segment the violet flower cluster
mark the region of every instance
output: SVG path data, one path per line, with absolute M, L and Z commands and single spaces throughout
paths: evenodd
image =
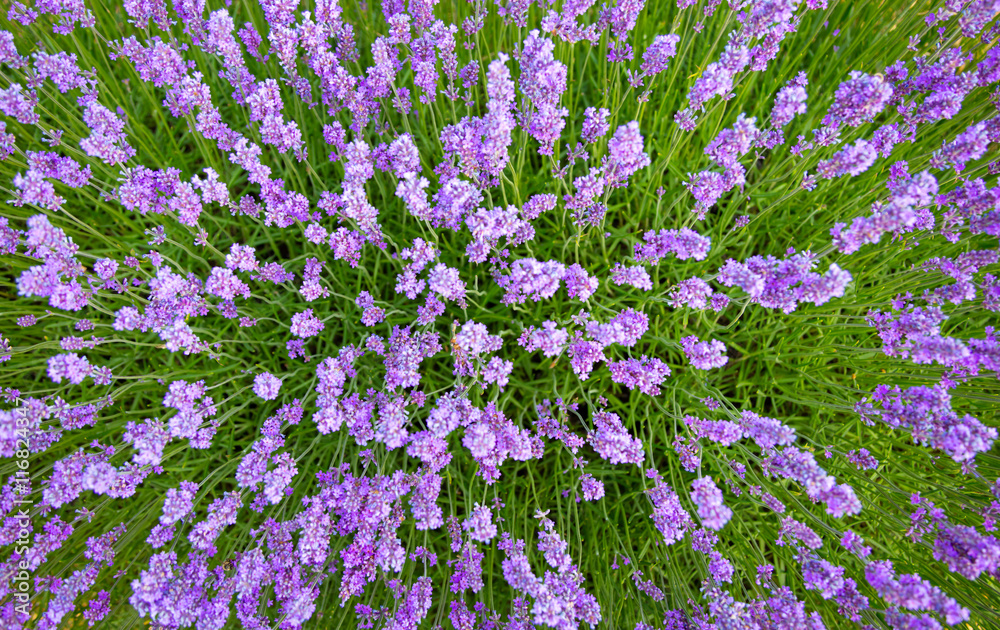
M 871 70 L 803 65 L 813 50 L 787 50 L 839 11 L 824 0 L 654 3 L 505 0 L 445 6 L 435 1 L 214 3 L 125 0 L 120 9 L 83 0 L 9 2 L 0 36 L 0 168 L 7 204 L 0 226 L 5 306 L 0 333 L 0 628 L 52 628 L 75 624 L 205 629 L 330 627 L 497 629 L 616 627 L 716 630 L 732 628 L 938 628 L 987 619 L 980 602 L 1000 575 L 1000 481 L 990 457 L 999 432 L 974 388 L 1000 379 L 1000 344 L 991 318 L 1000 308 L 1000 190 L 990 152 L 1000 140 L 1000 2 L 946 0 L 920 20 L 902 58 Z M 903 491 L 884 479 L 920 479 L 909 465 L 961 479 L 903 508 L 904 540 L 890 540 L 874 527 Z M 783 385 L 816 381 L 817 369 L 852 381 L 812 397 Z M 789 233 L 769 226 L 784 202 L 796 208 Z M 651 121 L 656 101 L 679 110 Z M 891 370 L 865 367 L 876 354 Z M 680 558 L 686 575 L 665 568 Z

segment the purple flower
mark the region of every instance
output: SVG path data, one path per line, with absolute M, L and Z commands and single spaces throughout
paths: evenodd
M 714 421 L 701 419 L 693 416 L 685 416 L 683 420 L 691 429 L 697 439 L 705 438 L 722 446 L 727 446 L 741 439 L 744 434 L 743 428 L 735 422 L 724 420 Z
M 524 347 L 526 351 L 531 352 L 537 350 L 541 350 L 544 356 L 549 357 L 555 356 L 562 352 L 569 340 L 569 333 L 564 329 L 558 328 L 556 322 L 550 320 L 543 322 L 541 330 L 529 325 L 518 339 L 518 344 Z
M 205 291 L 210 294 L 226 300 L 232 300 L 239 295 L 246 299 L 250 296 L 250 288 L 238 278 L 235 275 L 231 269 L 222 267 L 214 267 L 209 278 L 205 281 Z
M 96 262 L 94 266 L 94 270 L 98 277 L 104 280 L 109 280 L 113 278 L 118 268 L 118 262 L 109 258 L 105 258 Z
M 695 336 L 687 336 L 681 340 L 681 344 L 687 358 L 694 367 L 705 370 L 722 367 L 728 362 L 728 358 L 725 354 L 725 345 L 717 340 L 701 341 Z
M 859 71 L 851 71 L 850 79 L 840 84 L 834 96 L 834 101 L 823 120 L 823 124 L 828 127 L 835 127 L 842 124 L 854 127 L 871 120 L 885 107 L 892 95 L 892 88 L 881 75 L 872 76 Z
M 72 384 L 81 384 L 85 378 L 91 374 L 93 367 L 89 363 L 86 357 L 82 357 L 74 353 L 67 353 L 50 357 L 47 362 L 48 368 L 48 376 L 56 383 L 60 383 L 64 377 Z
M 598 455 L 607 460 L 612 464 L 628 463 L 641 464 L 644 459 L 644 454 L 641 440 L 632 437 L 622 425 L 621 420 L 616 413 L 601 411 L 594 414 L 595 432 L 589 434 L 587 440 L 594 448 Z
M 692 482 L 691 500 L 696 504 L 698 515 L 705 527 L 718 531 L 729 521 L 733 514 L 732 510 L 724 504 L 722 493 L 717 487 L 711 477 L 701 477 Z
M 383 321 L 385 314 L 384 308 L 374 306 L 374 300 L 368 291 L 362 291 L 356 299 L 355 304 L 364 310 L 361 320 L 365 326 L 373 326 Z
M 948 624 L 952 625 L 969 619 L 970 614 L 969 610 L 958 605 L 956 601 L 948 596 L 938 588 L 933 586 L 917 574 L 902 575 L 897 579 L 892 562 L 888 560 L 881 560 L 867 564 L 865 571 L 866 580 L 889 605 L 911 610 L 928 610 L 944 616 Z
M 877 158 L 877 150 L 872 144 L 863 139 L 858 139 L 854 145 L 846 147 L 827 160 L 821 160 L 817 165 L 817 172 L 821 178 L 827 179 L 848 174 L 852 176 L 857 176 L 870 168 Z
M 797 115 L 803 115 L 806 111 L 806 105 L 807 93 L 804 87 L 808 84 L 805 72 L 801 72 L 787 84 L 778 91 L 771 113 L 770 121 L 772 126 L 776 128 L 784 127 Z
M 756 117 L 748 118 L 741 112 L 732 128 L 723 129 L 710 144 L 706 147 L 705 152 L 715 163 L 724 169 L 728 169 L 736 165 L 737 159 L 749 151 L 756 141 L 760 133 L 756 126 Z
M 95 157 L 112 166 L 125 162 L 136 155 L 136 151 L 127 143 L 127 136 L 124 132 L 125 118 L 117 116 L 108 109 L 95 101 L 91 101 L 87 105 L 83 115 L 83 122 L 91 129 L 91 135 L 80 142 L 80 147 L 90 156 Z
M 292 479 L 297 472 L 297 468 L 289 453 L 282 453 L 272 459 L 276 466 L 265 473 L 263 478 L 264 488 L 264 495 L 270 504 L 274 505 L 280 502 L 286 495 L 285 491 L 290 484 Z
M 566 267 L 563 279 L 565 283 L 568 296 L 574 298 L 584 301 L 588 300 L 596 291 L 600 282 L 597 277 L 590 276 L 587 272 L 581 265 L 575 263 Z
M 681 260 L 692 258 L 696 260 L 704 260 L 707 256 L 711 243 L 709 238 L 701 235 L 689 228 L 683 228 L 679 230 L 672 230 L 648 231 L 643 236 L 644 243 L 635 243 L 634 248 L 634 257 L 637 262 L 643 262 L 655 264 L 671 253 Z
M 778 445 L 791 445 L 795 439 L 795 431 L 775 419 L 762 416 L 747 410 L 743 410 L 739 421 L 746 435 L 752 439 L 763 450 L 769 450 Z
M 462 526 L 465 531 L 469 532 L 469 537 L 473 540 L 480 542 L 488 542 L 497 535 L 497 526 L 492 521 L 492 513 L 489 507 L 477 503 L 472 512 Z
M 483 368 L 482 375 L 484 383 L 495 383 L 499 388 L 501 392 L 509 382 L 509 377 L 513 369 L 513 362 L 501 359 L 500 357 L 492 357 L 487 365 Z
M 690 108 L 682 110 L 675 113 L 674 120 L 677 125 L 684 131 L 693 131 L 696 127 L 696 123 L 697 117 L 692 113 Z
M 877 418 L 894 428 L 902 428 L 911 430 L 914 440 L 933 448 L 939 448 L 959 463 L 971 461 L 978 453 L 989 451 L 998 435 L 996 428 L 986 426 L 972 415 L 960 415 L 951 408 L 951 396 L 942 384 L 933 387 L 917 386 L 904 389 L 897 386 L 880 386 L 873 392 L 872 399 L 882 406 L 881 410 L 874 409 L 870 404 L 857 403 L 856 410 L 866 419 Z
M 639 170 L 650 165 L 650 158 L 643 150 L 643 138 L 639 131 L 638 121 L 632 121 L 624 125 L 620 126 L 608 142 L 608 153 L 602 160 L 602 170 L 609 187 L 622 187 L 626 185 L 630 176 Z
M 96 494 L 107 494 L 118 478 L 118 472 L 116 468 L 107 462 L 94 462 L 85 467 L 81 481 L 82 489 L 92 491 Z
M 179 488 L 171 488 L 167 490 L 162 513 L 159 520 L 160 524 L 165 526 L 169 526 L 187 516 L 193 509 L 193 500 L 198 488 L 198 484 L 186 481 L 181 481 Z
M 644 291 L 652 290 L 653 286 L 652 281 L 647 270 L 641 266 L 635 266 L 627 267 L 620 263 L 616 263 L 611 272 L 611 279 L 613 283 L 619 286 L 626 284 Z
M 565 117 L 568 113 L 567 109 L 558 107 L 559 100 L 566 87 L 567 67 L 553 57 L 554 44 L 550 39 L 541 39 L 539 30 L 531 30 L 524 42 L 520 56 L 521 74 L 519 82 L 519 90 L 534 107 L 535 111 L 530 114 L 526 126 L 528 131 L 540 144 L 539 153 L 543 155 L 551 155 L 556 141 L 565 125 Z
M 300 313 L 295 314 L 291 318 L 290 332 L 294 335 L 301 338 L 308 338 L 316 335 L 325 328 L 325 324 L 313 315 L 313 309 L 310 308 Z
M 630 347 L 634 346 L 649 328 L 649 319 L 647 315 L 640 311 L 630 308 L 626 308 L 605 324 L 600 324 L 592 321 L 586 323 L 586 333 L 603 347 L 615 344 Z
M 522 304 L 529 299 L 538 301 L 552 297 L 558 289 L 566 271 L 565 265 L 555 260 L 541 262 L 531 258 L 525 258 L 515 261 L 510 267 L 511 272 L 509 276 L 494 275 L 495 280 L 500 287 L 505 289 L 506 293 L 501 301 L 507 305 L 515 303 Z
M 430 331 L 423 333 L 411 333 L 410 326 L 405 327 L 393 326 L 384 363 L 386 370 L 386 385 L 392 392 L 398 387 L 415 387 L 420 381 L 419 365 L 423 358 L 432 356 L 440 350 L 440 346 L 437 333 Z
M 975 580 L 983 573 L 993 573 L 1000 565 L 1000 544 L 994 536 L 981 534 L 973 527 L 942 522 L 938 527 L 937 537 L 934 542 L 934 558 L 945 563 L 951 571 L 956 572 L 970 580 Z
M 853 489 L 847 484 L 837 485 L 834 477 L 827 474 L 816 462 L 812 454 L 793 447 L 787 447 L 780 452 L 776 451 L 766 457 L 763 465 L 769 476 L 776 475 L 798 481 L 813 500 L 826 503 L 827 513 L 837 518 L 850 514 L 856 514 L 861 511 L 862 506 Z
M 878 460 L 866 449 L 862 448 L 857 451 L 852 449 L 847 456 L 848 460 L 856 466 L 860 470 L 875 470 L 878 466 Z
M 226 267 L 233 270 L 238 270 L 250 272 L 254 272 L 258 270 L 258 263 L 255 257 L 255 248 L 248 246 L 242 246 L 233 242 L 230 252 L 226 257 Z
M 846 530 L 843 535 L 840 542 L 844 548 L 856 554 L 862 559 L 870 555 L 872 550 L 870 546 L 864 545 L 864 539 L 850 530 Z
M 726 286 L 738 286 L 748 293 L 752 301 L 768 308 L 780 308 L 787 313 L 794 311 L 801 300 L 821 305 L 834 297 L 842 296 L 852 276 L 833 263 L 824 275 L 810 271 L 814 264 L 812 255 L 808 252 L 796 254 L 790 249 L 790 254 L 784 259 L 756 256 L 749 258 L 744 264 L 730 258 L 720 270 L 716 280 Z
M 647 492 L 654 506 L 653 512 L 650 516 L 653 520 L 656 527 L 664 537 L 666 545 L 670 545 L 682 539 L 687 532 L 695 527 L 689 513 L 683 508 L 676 492 L 668 485 L 663 482 L 661 476 L 654 469 L 646 473 L 653 473 L 653 477 L 656 481 L 655 486 Z
M 459 270 L 449 267 L 442 263 L 438 263 L 428 274 L 428 288 L 446 299 L 457 302 L 459 306 L 464 308 L 465 304 L 465 295 L 466 289 L 465 282 L 461 280 Z
M 9 116 L 26 125 L 35 125 L 40 119 L 40 115 L 33 109 L 37 103 L 37 96 L 33 89 L 25 92 L 23 86 L 13 81 L 7 89 L 0 89 L 0 110 L 4 115 Z
M 731 92 L 736 75 L 744 70 L 750 60 L 749 49 L 743 45 L 738 45 L 734 42 L 727 45 L 718 62 L 709 63 L 701 77 L 696 80 L 688 95 L 691 110 L 699 111 L 703 109 L 706 102 L 715 96 L 725 96 Z
M 802 570 L 805 588 L 818 591 L 821 597 L 825 599 L 833 598 L 844 587 L 845 581 L 843 575 L 845 570 L 843 567 L 834 565 L 828 561 L 814 557 L 809 557 L 802 563 Z
M 670 59 L 676 55 L 676 46 L 680 39 L 679 35 L 673 34 L 667 35 L 656 35 L 643 54 L 643 62 L 640 69 L 644 76 L 653 76 L 662 72 L 666 69 Z
M 996 138 L 989 138 L 987 122 L 980 122 L 971 126 L 950 142 L 944 142 L 941 148 L 932 155 L 930 162 L 934 168 L 942 169 L 948 166 L 953 166 L 956 172 L 963 171 L 966 162 L 978 159 L 984 155 L 991 140 L 995 142 Z
M 595 501 L 601 499 L 605 494 L 605 488 L 603 482 L 595 478 L 589 473 L 583 473 L 580 478 L 583 499 L 587 501 Z
M 585 143 L 594 143 L 600 138 L 606 135 L 610 129 L 608 118 L 611 112 L 605 108 L 601 108 L 587 107 L 584 112 L 584 121 L 581 133 L 581 137 Z
M 630 389 L 637 389 L 648 395 L 655 396 L 660 394 L 659 386 L 671 373 L 670 368 L 660 360 L 643 355 L 638 359 L 632 358 L 608 364 L 613 381 L 624 385 Z
M 264 372 L 255 376 L 253 387 L 254 393 L 263 400 L 274 400 L 278 395 L 282 382 L 282 380 L 273 375 L 268 372 Z

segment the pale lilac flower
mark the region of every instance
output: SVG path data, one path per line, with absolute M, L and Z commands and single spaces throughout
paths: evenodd
M 717 340 L 701 341 L 695 336 L 687 336 L 680 341 L 686 356 L 694 367 L 707 370 L 722 367 L 729 361 L 725 353 L 725 345 Z
M 316 335 L 325 328 L 325 324 L 313 315 L 313 309 L 310 308 L 300 313 L 295 314 L 291 318 L 290 332 L 294 335 L 303 338 L 308 338 Z
M 264 400 L 274 400 L 278 395 L 282 382 L 282 380 L 273 375 L 268 372 L 263 372 L 254 378 L 253 390 L 256 395 Z
M 477 503 L 471 514 L 463 524 L 463 529 L 469 533 L 469 537 L 473 540 L 481 542 L 488 542 L 497 535 L 497 526 L 492 521 L 492 513 L 489 507 Z
M 655 396 L 660 394 L 659 386 L 671 373 L 670 368 L 661 360 L 643 355 L 640 359 L 631 358 L 608 364 L 613 381 L 624 385 L 630 389 L 637 389 L 648 395 Z
M 652 281 L 647 270 L 643 267 L 638 265 L 634 266 L 626 266 L 621 263 L 616 263 L 611 272 L 611 279 L 613 283 L 619 286 L 624 285 L 629 285 L 644 291 L 650 291 L 653 287 Z
M 733 514 L 732 510 L 724 504 L 722 493 L 717 487 L 711 477 L 701 477 L 692 482 L 691 500 L 697 505 L 698 515 L 701 519 L 704 526 L 713 530 L 720 530 L 729 521 Z
M 656 35 L 643 54 L 643 62 L 640 69 L 644 76 L 653 76 L 666 70 L 670 59 L 676 55 L 676 46 L 680 40 L 680 36 L 673 34 L 667 35 Z
M 596 431 L 588 435 L 588 441 L 602 458 L 607 460 L 612 464 L 628 463 L 639 464 L 645 459 L 641 441 L 631 436 L 624 427 L 619 416 L 615 413 L 601 411 L 594 414 L 594 422 Z
M 603 482 L 595 478 L 589 473 L 583 473 L 580 478 L 583 499 L 587 501 L 595 501 L 601 499 L 605 494 L 605 488 Z
M 86 357 L 79 356 L 75 353 L 68 353 L 51 356 L 48 360 L 48 376 L 56 383 L 60 383 L 64 377 L 72 384 L 81 384 L 85 378 L 91 374 L 93 368 Z

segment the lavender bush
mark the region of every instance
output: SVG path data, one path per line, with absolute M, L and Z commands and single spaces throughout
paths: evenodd
M 0 628 L 300 628 L 609 629 L 1000 628 L 1000 462 L 995 447 L 1000 406 L 1000 190 L 994 151 L 1000 139 L 1000 1 L 871 2 L 819 0 L 540 1 L 406 2 L 127 0 L 120 6 L 82 0 L 11 1 L 0 34 L 0 174 L 6 203 L 0 217 L 0 396 Z

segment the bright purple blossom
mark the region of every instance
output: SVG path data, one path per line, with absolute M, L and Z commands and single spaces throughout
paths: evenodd
M 881 75 L 872 76 L 859 71 L 851 71 L 850 78 L 839 86 L 834 96 L 834 101 L 823 120 L 824 126 L 833 127 L 842 124 L 854 127 L 871 120 L 885 107 L 892 95 L 892 88 Z

